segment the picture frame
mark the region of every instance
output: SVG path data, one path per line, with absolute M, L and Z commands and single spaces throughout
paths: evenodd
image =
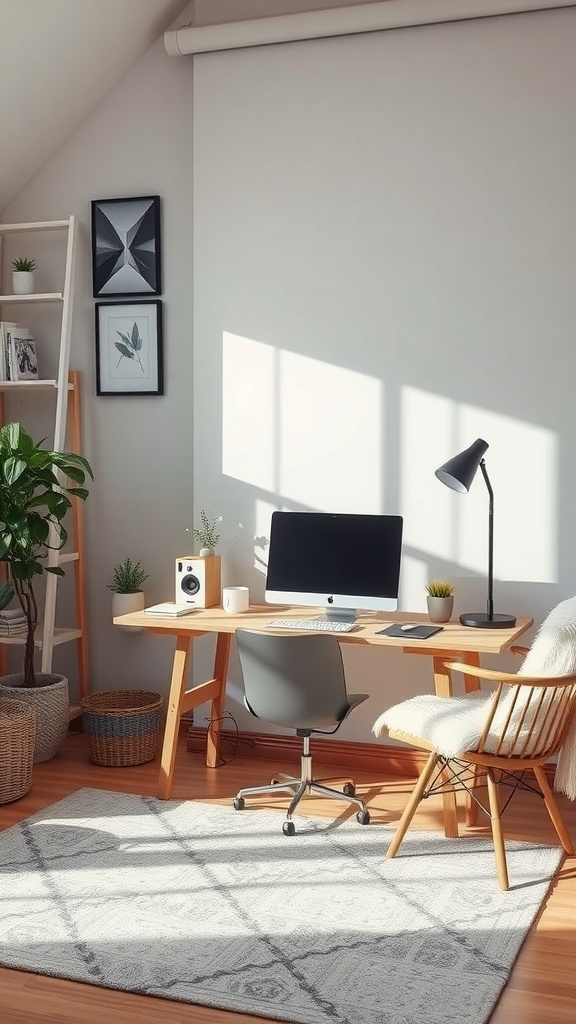
M 93 294 L 95 298 L 118 297 L 122 295 L 141 296 L 160 295 L 161 289 L 160 196 L 152 196 L 91 200 L 91 233 Z
M 162 302 L 158 300 L 142 300 L 138 302 L 103 302 L 95 304 L 96 372 L 96 392 L 98 396 L 109 395 L 117 396 L 138 395 L 163 395 L 163 347 Z

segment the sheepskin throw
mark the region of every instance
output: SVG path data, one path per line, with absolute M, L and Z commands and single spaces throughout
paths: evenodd
M 380 736 L 387 729 L 426 739 L 443 756 L 456 759 L 467 750 L 474 749 L 480 740 L 492 694 L 485 691 L 476 691 L 463 696 L 443 698 L 432 695 L 423 695 L 411 698 L 398 704 L 381 714 L 372 727 L 374 734 Z M 551 611 L 539 629 L 530 650 L 519 669 L 519 675 L 540 676 L 558 676 L 576 673 L 576 596 L 562 602 Z M 559 755 L 554 788 L 576 801 L 576 715 L 574 713 L 567 737 Z M 495 721 L 492 729 L 497 735 L 499 723 Z M 490 736 L 485 749 L 490 749 Z M 521 714 L 521 703 L 517 708 L 517 713 Z M 515 691 L 511 688 L 510 700 Z

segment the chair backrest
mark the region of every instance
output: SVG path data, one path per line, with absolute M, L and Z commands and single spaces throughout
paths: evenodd
M 312 633 L 308 635 L 295 634 L 283 635 L 260 633 L 241 628 L 235 631 L 244 683 L 246 704 L 251 713 L 269 723 L 296 729 L 331 729 L 344 718 L 349 707 L 340 645 L 334 636 Z
M 476 749 L 481 752 L 514 758 L 549 758 L 558 753 L 564 742 L 576 709 L 576 674 L 557 677 L 524 677 L 517 683 L 499 683 L 493 697 L 480 741 Z
M 572 597 L 558 604 L 544 620 L 518 672 L 519 684 L 501 684 L 495 694 L 488 721 L 485 726 L 479 750 L 515 757 L 553 757 L 561 748 L 576 710 L 576 598 Z

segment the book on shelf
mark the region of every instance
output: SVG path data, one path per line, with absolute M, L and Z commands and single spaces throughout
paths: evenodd
M 13 351 L 13 367 L 14 375 L 10 379 L 17 380 L 38 380 L 38 366 L 35 342 L 27 328 L 18 326 L 11 332 L 11 343 Z
M 8 381 L 29 380 L 39 380 L 36 349 L 35 342 L 28 328 L 16 323 L 0 321 L 0 380 Z
M 27 620 L 22 608 L 5 608 L 0 611 L 0 637 L 5 636 L 21 635 L 27 631 Z
M 0 321 L 0 380 L 6 381 L 12 379 L 10 371 L 11 371 L 12 360 L 10 355 L 11 349 L 11 341 L 12 331 L 18 327 L 16 323 Z
M 25 622 L 16 625 L 0 623 L 0 637 L 7 636 L 19 636 L 27 633 L 27 623 Z

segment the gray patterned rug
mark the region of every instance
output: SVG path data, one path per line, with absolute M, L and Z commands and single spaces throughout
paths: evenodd
M 85 788 L 0 834 L 0 964 L 104 986 L 307 1024 L 482 1024 L 488 1019 L 528 930 L 546 896 L 562 854 L 555 848 L 515 843 L 507 844 L 512 890 L 503 894 L 496 885 L 492 845 L 484 839 L 447 840 L 439 834 L 409 832 L 401 856 L 386 862 L 383 854 L 392 830 L 376 825 L 361 827 L 354 819 L 341 825 L 299 817 L 295 838 L 281 835 L 282 816 L 266 810 L 243 810 L 191 802 L 168 801 Z

